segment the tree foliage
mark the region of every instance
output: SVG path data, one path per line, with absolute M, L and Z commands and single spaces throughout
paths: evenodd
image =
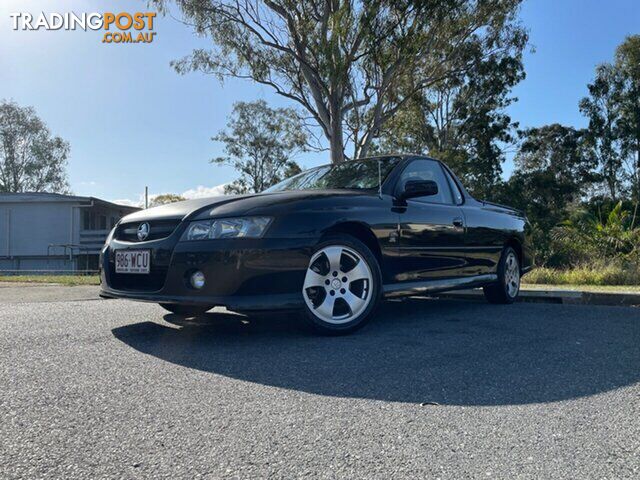
M 225 187 L 225 193 L 255 193 L 260 192 L 280 181 L 301 171 L 293 159 L 296 153 L 303 151 L 306 147 L 307 139 L 297 114 L 291 109 L 271 109 L 263 100 L 253 102 L 239 102 L 235 104 L 229 123 L 229 131 L 222 131 L 211 140 L 223 143 L 226 156 L 214 159 L 211 163 L 232 165 L 240 174 L 240 178 Z
M 176 0 L 186 19 L 193 24 L 196 31 L 212 40 L 214 48 L 196 50 L 188 57 L 174 63 L 175 68 L 182 73 L 193 70 L 214 74 L 221 80 L 228 77 L 249 79 L 272 88 L 276 93 L 291 100 L 304 109 L 328 142 L 333 163 L 343 161 L 348 145 L 353 149 L 352 158 L 366 156 L 383 126 L 420 92 L 470 69 L 474 58 L 488 59 L 526 41 L 526 33 L 516 18 L 522 0 Z M 165 7 L 168 0 L 155 0 L 160 7 Z
M 66 163 L 69 152 L 69 144 L 58 136 L 52 136 L 46 125 L 37 115 L 34 109 L 30 107 L 21 107 L 13 101 L 1 101 L 0 106 L 0 192 L 16 193 L 23 192 L 53 192 L 66 193 L 68 189 L 66 173 Z
M 620 126 L 620 136 L 622 140 L 622 153 L 627 160 L 632 184 L 631 188 L 637 205 L 640 200 L 640 35 L 634 35 L 626 38 L 624 42 L 617 48 L 615 58 L 615 66 L 621 78 L 620 97 L 620 113 L 621 117 Z
M 565 191 L 572 199 L 577 194 L 582 192 L 587 184 L 592 181 L 594 163 L 586 154 L 584 141 L 585 131 L 576 129 L 558 124 L 553 124 L 544 127 L 527 129 L 521 132 L 522 143 L 514 161 L 519 171 L 526 174 L 534 174 L 542 172 L 548 172 L 555 177 L 557 183 L 566 186 Z
M 511 89 L 525 77 L 522 59 L 525 37 L 487 58 L 479 47 L 471 49 L 467 52 L 470 68 L 423 91 L 388 123 L 382 133 L 378 148 L 381 151 L 391 151 L 424 153 L 445 161 L 464 181 L 468 189 L 479 198 L 488 198 L 500 182 L 504 157 L 504 147 L 515 142 L 514 131 L 517 125 L 504 110 L 516 100 L 509 95 Z
M 173 203 L 182 201 L 187 200 L 183 196 L 176 194 L 172 194 L 161 194 L 154 197 L 153 198 L 150 203 L 150 207 L 153 207 Z
M 578 205 L 594 179 L 593 170 L 593 162 L 585 153 L 585 131 L 556 124 L 525 130 L 520 133 L 522 143 L 514 159 L 516 168 L 510 179 L 503 185 L 498 196 L 500 202 L 511 205 L 526 212 L 533 226 L 534 242 L 537 250 L 537 262 L 553 260 L 550 232 L 556 225 L 566 218 L 572 208 Z
M 626 175 L 621 175 L 623 164 L 623 157 L 621 131 L 621 113 L 620 106 L 621 78 L 618 71 L 611 64 L 604 64 L 597 67 L 595 80 L 588 85 L 589 95 L 580 101 L 580 110 L 589 119 L 589 126 L 587 132 L 587 140 L 594 157 L 598 163 L 598 171 L 607 188 L 608 192 L 612 199 L 618 199 L 623 192 Z
M 588 85 L 589 95 L 581 100 L 580 109 L 589 120 L 588 138 L 599 165 L 599 171 L 612 199 L 617 200 L 629 190 L 638 202 L 640 186 L 640 35 L 629 36 L 616 50 L 615 62 L 603 64 L 597 67 L 594 81 Z
M 515 158 L 516 168 L 512 176 L 501 189 L 500 198 L 525 210 L 533 224 L 534 243 L 540 261 L 552 265 L 563 265 L 591 261 L 597 258 L 607 261 L 614 259 L 627 262 L 633 257 L 636 266 L 640 259 L 638 222 L 640 186 L 640 35 L 629 36 L 617 49 L 614 61 L 597 66 L 594 79 L 588 86 L 589 95 L 580 101 L 580 110 L 590 123 L 585 130 L 576 130 L 558 125 L 550 125 L 524 132 L 522 146 Z

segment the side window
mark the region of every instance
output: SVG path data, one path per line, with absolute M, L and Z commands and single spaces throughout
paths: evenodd
M 403 170 L 399 182 L 403 189 L 407 181 L 412 180 L 433 180 L 438 186 L 438 194 L 424 197 L 419 197 L 421 201 L 443 204 L 454 204 L 448 181 L 439 163 L 431 160 L 422 159 L 413 161 Z
M 449 183 L 452 192 L 454 197 L 455 203 L 460 206 L 464 200 L 461 190 L 449 171 L 445 167 L 445 174 Z

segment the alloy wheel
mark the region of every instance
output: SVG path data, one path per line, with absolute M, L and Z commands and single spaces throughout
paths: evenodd
M 305 277 L 303 288 L 304 299 L 309 309 L 319 319 L 330 324 L 344 324 L 354 319 L 364 311 L 371 302 L 373 275 L 370 267 L 361 255 L 353 249 L 342 245 L 332 245 L 321 249 L 312 256 Z
M 516 297 L 519 291 L 520 285 L 520 270 L 518 260 L 516 256 L 513 252 L 510 252 L 507 257 L 505 263 L 505 283 L 508 295 L 512 298 Z

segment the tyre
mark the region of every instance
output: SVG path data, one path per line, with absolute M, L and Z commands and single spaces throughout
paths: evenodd
M 310 259 L 302 289 L 305 306 L 305 317 L 315 330 L 324 334 L 334 335 L 350 333 L 365 325 L 371 318 L 380 298 L 382 281 L 379 264 L 367 246 L 355 238 L 348 235 L 339 234 L 329 237 L 317 247 Z
M 209 306 L 188 305 L 176 304 L 163 304 L 165 303 L 159 305 L 172 313 L 183 316 L 188 317 L 192 317 L 204 314 L 213 307 Z
M 518 256 L 514 249 L 510 247 L 506 247 L 503 251 L 498 266 L 497 271 L 498 279 L 496 283 L 483 287 L 484 295 L 488 302 L 495 304 L 510 304 L 515 301 L 519 293 L 521 276 L 520 263 Z

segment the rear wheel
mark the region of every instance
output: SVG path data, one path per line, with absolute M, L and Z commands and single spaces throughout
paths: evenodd
M 183 316 L 187 317 L 191 317 L 201 315 L 205 313 L 213 307 L 211 306 L 184 305 L 180 304 L 168 304 L 164 303 L 159 305 L 172 313 Z
M 519 293 L 521 276 L 519 259 L 514 249 L 510 247 L 506 247 L 503 252 L 497 268 L 498 280 L 497 282 L 483 288 L 485 297 L 490 303 L 499 304 L 510 304 L 515 301 Z
M 306 317 L 314 328 L 324 334 L 342 334 L 351 332 L 363 326 L 371 317 L 380 297 L 381 285 L 381 277 L 379 265 L 371 251 L 360 241 L 348 235 L 336 235 L 321 243 L 311 257 L 304 281 L 303 290 Z

